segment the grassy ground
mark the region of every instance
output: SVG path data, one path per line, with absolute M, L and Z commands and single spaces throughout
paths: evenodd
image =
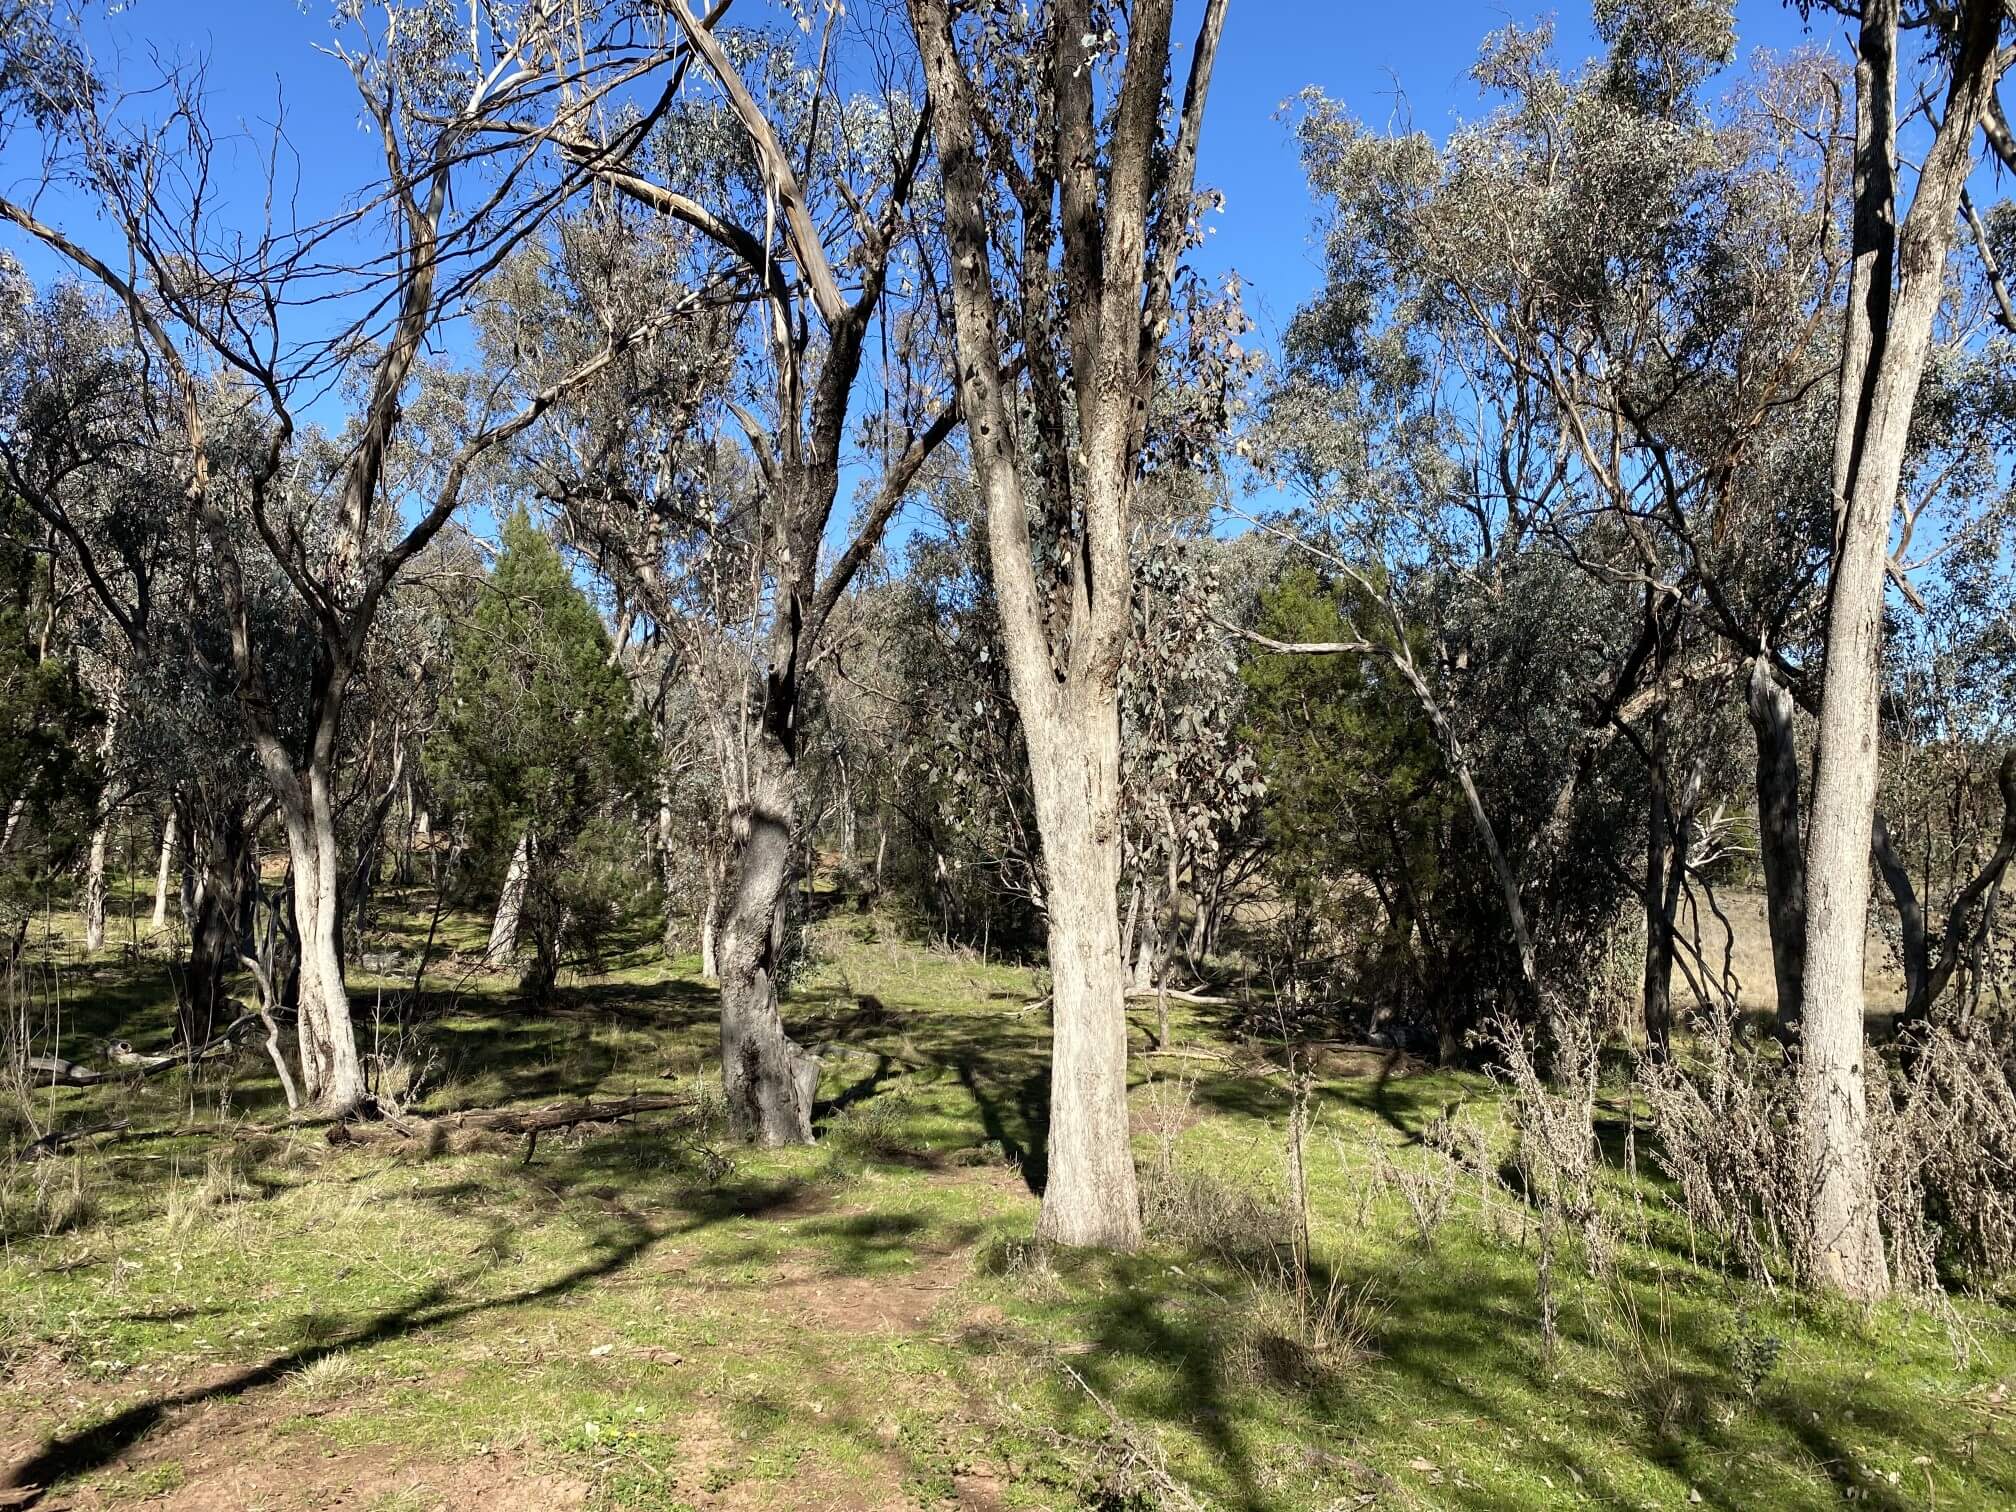
M 138 1086 L 35 1093 L 33 1125 L 130 1117 L 127 1138 L 0 1175 L 0 1484 L 45 1487 L 43 1506 L 612 1508 L 1225 1506 L 1230 1507 L 1995 1507 L 2016 1505 L 2010 1312 L 1976 1299 L 1945 1319 L 1896 1307 L 1863 1313 L 1772 1294 L 1720 1274 L 1694 1253 L 1655 1179 L 1625 1171 L 1626 1128 L 1605 1129 L 1616 1262 L 1599 1282 L 1570 1249 L 1552 1267 L 1559 1345 L 1543 1348 L 1535 1221 L 1522 1206 L 1463 1174 L 1422 1137 L 1451 1114 L 1501 1153 L 1507 1136 L 1489 1083 L 1331 1047 L 1314 1047 L 1308 1160 L 1312 1239 L 1305 1300 L 1280 1254 L 1290 1092 L 1282 1048 L 1239 1042 L 1208 1007 L 1175 1016 L 1172 1054 L 1137 1055 L 1134 1111 L 1154 1238 L 1134 1257 L 1043 1253 L 1031 1241 L 1042 1174 L 1046 1026 L 1034 972 L 923 949 L 872 918 L 836 912 L 787 1015 L 800 1040 L 828 1046 L 818 1148 L 775 1153 L 726 1147 L 704 1101 L 714 1070 L 713 998 L 689 962 L 658 963 L 641 944 L 535 1010 L 494 978 L 450 971 L 428 981 L 426 1026 L 400 1029 L 401 982 L 359 978 L 380 1053 L 439 1082 L 426 1110 L 690 1088 L 703 1106 L 561 1137 L 336 1148 L 313 1129 L 273 1132 L 278 1094 L 262 1058 Z M 116 1035 L 150 1049 L 168 1034 L 160 961 L 114 951 L 32 978 L 37 1013 L 60 995 L 68 1054 Z M 472 947 L 483 921 L 453 918 L 447 947 Z M 411 949 L 426 919 L 400 917 L 392 948 Z

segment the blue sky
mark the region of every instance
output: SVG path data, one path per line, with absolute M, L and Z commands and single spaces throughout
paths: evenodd
M 1467 73 L 1485 36 L 1513 21 L 1525 25 L 1551 15 L 1564 63 L 1598 54 L 1588 4 L 1566 7 L 1454 0 L 1380 0 L 1232 0 L 1200 152 L 1200 180 L 1224 191 L 1228 204 L 1203 261 L 1215 271 L 1234 267 L 1250 285 L 1249 308 L 1270 343 L 1297 305 L 1315 292 L 1320 276 L 1319 252 L 1311 238 L 1312 210 L 1281 104 L 1314 84 L 1371 125 L 1413 126 L 1440 138 L 1453 126 L 1485 110 Z M 1778 0 L 1738 0 L 1738 60 L 1762 46 L 1781 51 L 1813 40 L 1795 8 Z M 1197 10 L 1196 0 L 1188 0 L 1180 15 Z
M 1201 260 L 1214 274 L 1235 267 L 1251 286 L 1252 311 L 1270 338 L 1317 283 L 1318 265 L 1310 235 L 1311 211 L 1281 105 L 1308 85 L 1318 85 L 1369 122 L 1410 122 L 1437 135 L 1481 108 L 1466 72 L 1484 35 L 1507 23 L 1553 15 L 1565 58 L 1596 53 L 1587 7 L 1553 8 L 1474 0 L 1357 4 L 1342 0 L 1232 0 L 1201 153 L 1200 180 L 1224 191 L 1228 205 Z M 214 116 L 245 131 L 223 168 L 248 216 L 258 211 L 258 155 L 284 98 L 287 133 L 300 159 L 300 205 L 305 212 L 325 211 L 380 168 L 376 141 L 358 126 L 354 91 L 340 63 L 314 49 L 331 38 L 323 0 L 133 0 L 105 31 L 133 80 L 147 77 L 151 51 L 172 58 L 207 58 Z M 1739 50 L 1797 45 L 1809 35 L 1796 10 L 1781 0 L 1738 0 Z M 0 179 L 16 195 L 29 186 L 32 156 L 18 143 L 0 159 Z M 739 0 L 734 19 L 758 20 L 766 9 L 761 0 Z M 9 239 L 38 275 L 50 269 L 47 259 Z M 1180 22 L 1192 22 L 1202 0 L 1185 0 Z
M 1597 53 L 1587 5 L 1557 8 L 1468 0 L 1359 4 L 1335 0 L 1232 0 L 1201 150 L 1200 180 L 1223 191 L 1227 204 L 1198 260 L 1211 276 L 1237 269 L 1262 340 L 1271 347 L 1296 306 L 1315 290 L 1320 274 L 1310 206 L 1282 104 L 1313 84 L 1371 123 L 1412 124 L 1437 136 L 1484 109 L 1466 73 L 1485 34 L 1506 24 L 1553 16 L 1564 62 Z M 355 92 L 340 62 L 319 51 L 332 37 L 325 0 L 134 0 L 97 31 L 102 63 L 136 83 L 155 73 L 154 61 L 207 60 L 212 121 L 224 135 L 218 175 L 247 221 L 257 220 L 263 188 L 262 157 L 282 102 L 297 175 L 290 183 L 303 219 L 329 213 L 383 170 L 377 141 L 358 124 Z M 1816 40 L 1839 42 L 1838 21 L 1816 38 L 1783 0 L 1738 0 L 1739 55 Z M 0 182 L 16 197 L 34 192 L 34 144 L 16 141 L 0 154 Z M 53 259 L 17 235 L 0 234 L 39 280 L 57 272 Z M 44 216 L 83 234 L 79 207 L 53 195 L 44 201 Z M 1179 56 L 1184 58 L 1201 0 L 1181 0 Z M 733 19 L 758 21 L 768 9 L 762 0 L 739 0 Z M 340 424 L 340 412 L 327 400 L 309 409 L 323 424 Z

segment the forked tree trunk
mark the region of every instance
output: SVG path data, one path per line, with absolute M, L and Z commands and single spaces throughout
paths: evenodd
M 494 966 L 508 961 L 515 952 L 530 867 L 530 829 L 520 834 L 509 860 L 485 955 L 486 962 Z
M 356 1044 L 339 947 L 340 912 L 342 908 L 340 855 L 326 775 L 312 770 L 294 786 L 295 802 L 282 804 L 293 874 L 293 909 L 300 939 L 299 1040 L 303 1098 L 330 1114 L 345 1114 L 363 1102 L 367 1092 Z
M 172 806 L 164 824 L 158 867 L 151 927 L 155 932 L 166 928 L 169 890 L 176 853 L 178 818 Z
M 750 755 L 750 786 L 746 812 L 737 816 L 727 905 L 719 949 L 723 1091 L 731 1129 L 738 1137 L 769 1147 L 812 1141 L 811 1115 L 820 1073 L 819 1061 L 796 1045 L 785 1032 L 778 1003 L 796 817 L 796 769 L 785 748 L 766 732 Z
M 1780 1030 L 1789 1033 L 1799 1025 L 1804 994 L 1805 932 L 1805 858 L 1800 816 L 1800 775 L 1795 740 L 1793 700 L 1761 656 L 1753 663 L 1747 701 L 1756 740 L 1756 785 L 1759 838 Z
M 1894 231 L 1898 14 L 1895 0 L 1864 0 L 1857 60 L 1854 254 L 1845 324 L 1832 479 L 1837 513 L 1826 635 L 1826 674 L 1820 706 L 1808 844 L 1805 973 L 1800 1062 L 1800 1117 L 1806 1189 L 1812 1196 L 1808 1267 L 1818 1283 L 1860 1299 L 1886 1295 L 1890 1282 L 1879 1225 L 1868 1129 L 1863 979 L 1870 886 L 1869 857 L 1877 788 L 1882 616 L 1890 546 L 1911 419 L 1928 354 L 1963 187 L 1973 164 L 1973 138 L 1992 90 L 2003 7 L 1991 0 L 1968 0 L 1955 17 L 1950 44 L 1951 85 L 1937 132 L 1924 156 L 1901 233 Z
M 1053 990 L 1051 1080 L 1046 1182 L 1038 1230 L 1044 1238 L 1069 1245 L 1132 1249 L 1141 1241 L 1141 1215 L 1130 1142 L 1127 1091 L 1126 976 L 1119 931 L 1117 897 L 1120 874 L 1120 743 L 1116 708 L 1089 698 L 1059 708 L 1057 718 L 1025 725 L 1037 816 L 1044 842 L 1049 958 Z

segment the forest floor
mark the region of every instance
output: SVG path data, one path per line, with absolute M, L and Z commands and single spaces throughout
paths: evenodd
M 665 965 L 643 946 L 535 1009 L 493 975 L 430 976 L 415 1013 L 405 981 L 360 974 L 356 999 L 395 1081 L 427 1068 L 425 1112 L 686 1090 L 697 1106 L 525 1141 L 445 1128 L 423 1139 L 332 1145 L 319 1127 L 285 1128 L 270 1065 L 254 1049 L 203 1076 L 35 1093 L 0 1136 L 16 1147 L 47 1126 L 129 1118 L 125 1132 L 0 1174 L 0 1508 L 966 1508 L 1189 1505 L 1238 1508 L 1795 1507 L 1977 1508 L 2016 1506 L 2016 1315 L 2005 1298 L 1861 1311 L 1746 1282 L 1707 1263 L 1645 1155 L 1620 1068 L 1603 1098 L 1604 1202 L 1618 1240 L 1597 1278 L 1570 1248 L 1548 1268 L 1559 1342 L 1544 1342 L 1537 1224 L 1527 1207 L 1438 1152 L 1435 1127 L 1468 1126 L 1496 1153 L 1510 1141 L 1494 1084 L 1371 1051 L 1242 1037 L 1224 1007 L 1184 1007 L 1155 1055 L 1153 1002 L 1134 1013 L 1136 1151 L 1149 1194 L 1150 1243 L 1135 1256 L 1043 1252 L 1033 1244 L 1047 1099 L 1039 973 L 909 942 L 886 919 L 836 910 L 787 1009 L 800 1042 L 827 1047 L 817 1147 L 768 1153 L 729 1146 L 710 1107 L 717 1045 L 713 995 L 688 961 Z M 163 959 L 132 947 L 29 973 L 13 1011 L 61 1017 L 61 1052 L 88 1062 L 108 1037 L 151 1050 L 170 1035 Z M 1305 1301 L 1282 1246 L 1291 1056 L 1315 1072 L 1305 1144 L 1312 1231 Z M 399 916 L 375 950 L 416 948 L 426 918 Z M 446 945 L 471 952 L 483 921 L 454 917 Z

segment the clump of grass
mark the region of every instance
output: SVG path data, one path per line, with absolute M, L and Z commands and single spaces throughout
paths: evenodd
M 1292 1217 L 1280 1203 L 1250 1188 L 1233 1185 L 1204 1172 L 1183 1168 L 1147 1173 L 1142 1185 L 1144 1228 L 1159 1241 L 1194 1250 L 1242 1267 L 1269 1266 L 1292 1243 Z
M 890 1093 L 848 1106 L 833 1117 L 827 1125 L 826 1142 L 837 1152 L 862 1158 L 887 1160 L 924 1153 L 911 1127 L 917 1111 L 914 1100 L 904 1094 Z
M 1351 1366 L 1369 1358 L 1387 1310 L 1366 1282 L 1354 1288 L 1341 1273 L 1333 1273 L 1323 1286 L 1301 1289 L 1285 1283 L 1286 1277 L 1253 1277 L 1238 1313 L 1236 1325 L 1223 1357 L 1227 1374 L 1250 1385 L 1307 1391 L 1330 1383 Z
M 51 1238 L 85 1229 L 99 1216 L 99 1205 L 88 1183 L 81 1157 L 40 1161 L 31 1166 L 23 1206 L 29 1231 Z M 12 1200 L 0 1204 L 0 1208 L 14 1207 Z
M 166 1225 L 170 1233 L 184 1234 L 258 1193 L 247 1173 L 256 1163 L 256 1156 L 248 1149 L 235 1146 L 209 1153 L 203 1175 L 194 1181 L 178 1183 L 170 1188 L 166 1208 Z
M 318 1401 L 324 1401 L 350 1395 L 362 1388 L 370 1378 L 371 1373 L 358 1355 L 348 1350 L 337 1350 L 318 1357 L 285 1376 L 284 1388 L 291 1396 Z

